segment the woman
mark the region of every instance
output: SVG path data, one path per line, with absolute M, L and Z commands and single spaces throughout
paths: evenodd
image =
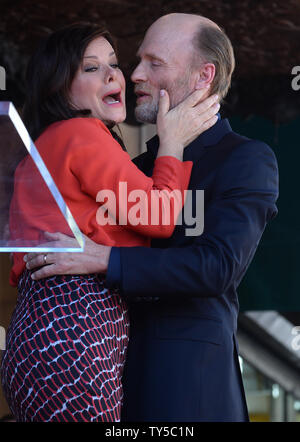
M 162 205 L 167 204 L 170 192 L 177 189 L 182 193 L 188 186 L 192 163 L 182 161 L 183 147 L 202 131 L 189 124 L 190 112 L 195 112 L 194 103 L 168 112 L 167 95 L 162 96 L 158 121 L 158 131 L 161 141 L 152 177 L 147 177 L 138 170 L 110 132 L 111 127 L 125 120 L 125 80 L 118 66 L 113 42 L 108 32 L 90 24 L 76 24 L 55 32 L 44 41 L 30 63 L 28 73 L 29 86 L 24 118 L 39 151 L 82 232 L 95 241 L 106 245 L 141 246 L 149 245 L 151 237 L 169 237 L 174 229 L 174 222 L 167 226 L 131 222 L 128 216 L 130 205 L 126 208 L 119 192 L 118 183 L 127 183 L 127 195 L 134 189 L 143 190 L 148 198 L 153 189 L 164 190 Z M 11 282 L 18 285 L 18 300 L 7 335 L 7 350 L 4 355 L 1 369 L 3 388 L 10 407 L 18 421 L 119 421 L 122 398 L 121 379 L 128 339 L 129 325 L 126 303 L 118 294 L 106 288 L 104 278 L 96 274 L 85 275 L 57 276 L 40 281 L 33 281 L 25 267 L 22 254 L 15 254 L 11 277 Z M 18 217 L 11 215 L 10 230 L 15 233 L 18 229 L 27 230 L 37 237 L 40 230 L 57 229 L 56 223 L 47 225 L 47 217 L 43 217 L 43 224 L 35 219 L 37 214 L 29 201 L 41 199 L 41 190 L 15 184 L 12 208 L 17 208 Z M 113 214 L 109 207 L 109 214 L 117 223 L 99 224 L 97 215 L 102 201 L 98 202 L 97 194 L 104 189 L 114 192 L 120 212 Z M 31 160 L 26 157 L 15 172 L 31 177 L 34 172 Z M 215 108 L 210 113 L 206 129 L 216 121 Z M 175 219 L 181 207 L 173 203 L 171 218 Z M 151 197 L 143 203 L 151 211 Z M 51 206 L 43 208 L 51 215 Z M 126 223 L 119 222 L 121 217 L 126 219 Z

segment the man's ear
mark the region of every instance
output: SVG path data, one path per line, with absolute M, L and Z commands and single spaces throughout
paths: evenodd
M 215 76 L 215 65 L 212 63 L 204 63 L 201 68 L 197 74 L 196 79 L 195 89 L 201 89 L 210 85 L 212 82 Z

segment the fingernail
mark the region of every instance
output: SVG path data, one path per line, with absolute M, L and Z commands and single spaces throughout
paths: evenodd
M 164 96 L 165 94 L 165 90 L 161 89 L 163 90 L 160 90 L 160 96 Z
M 35 280 L 35 275 L 33 273 L 31 276 L 31 279 Z
M 24 262 L 27 262 L 27 258 L 25 254 L 23 258 Z

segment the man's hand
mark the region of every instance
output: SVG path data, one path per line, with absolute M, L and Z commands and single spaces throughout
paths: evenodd
M 111 248 L 110 246 L 106 246 L 100 245 L 94 242 L 85 235 L 85 245 L 84 252 L 50 252 L 29 253 L 23 257 L 26 264 L 26 268 L 30 270 L 40 268 L 31 275 L 32 279 L 37 280 L 55 275 L 64 274 L 78 274 L 105 273 L 107 270 Z M 77 244 L 75 239 L 61 233 L 51 233 L 45 232 L 45 236 L 50 241 L 46 246 L 53 247 L 65 247 L 66 243 L 71 247 Z

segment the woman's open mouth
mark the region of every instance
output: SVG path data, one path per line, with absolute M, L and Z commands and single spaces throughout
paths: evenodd
M 121 105 L 122 105 L 121 93 L 121 89 L 117 90 L 114 90 L 104 95 L 102 99 L 104 103 L 111 106 L 112 105 L 116 105 L 114 106 Z

